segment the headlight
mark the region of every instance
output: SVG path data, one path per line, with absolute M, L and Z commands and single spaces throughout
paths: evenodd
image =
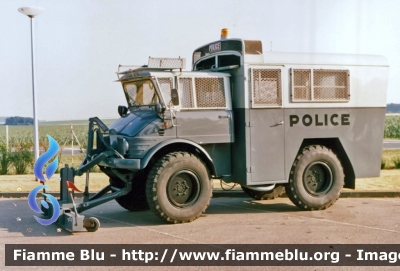
M 118 140 L 118 144 L 116 150 L 122 155 L 126 155 L 129 150 L 129 144 L 125 138 L 119 137 Z

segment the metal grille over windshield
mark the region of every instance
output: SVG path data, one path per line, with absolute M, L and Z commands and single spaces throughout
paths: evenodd
M 159 103 L 159 99 L 155 88 L 151 80 L 143 80 L 131 82 L 124 84 L 124 89 L 125 93 L 128 103 L 132 106 L 149 105 Z

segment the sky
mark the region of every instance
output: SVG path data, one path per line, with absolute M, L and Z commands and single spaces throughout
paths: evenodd
M 390 68 L 387 103 L 400 103 L 400 1 L 396 0 L 200 0 L 165 0 L 71 0 L 67 1 L 45 0 L 0 0 L 0 116 L 14 116 L 33 117 L 30 25 L 29 18 L 17 11 L 19 7 L 34 6 L 44 7 L 45 11 L 34 19 L 35 69 L 37 105 L 37 119 L 42 120 L 63 120 L 86 119 L 90 117 L 111 118 L 118 117 L 117 107 L 126 103 L 120 83 L 116 82 L 118 65 L 146 65 L 149 57 L 184 57 L 187 61 L 186 68 L 190 69 L 192 51 L 205 44 L 219 39 L 221 28 L 228 28 L 231 38 L 254 39 L 263 41 L 264 51 L 291 52 L 305 52 L 383 55 L 389 60 Z

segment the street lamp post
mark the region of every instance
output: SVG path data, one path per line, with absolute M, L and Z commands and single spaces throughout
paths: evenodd
M 33 109 L 34 131 L 34 150 L 35 160 L 36 162 L 39 156 L 39 145 L 38 124 L 36 102 L 35 84 L 34 61 L 35 52 L 34 51 L 34 39 L 33 22 L 33 18 L 44 12 L 44 8 L 34 6 L 32 7 L 22 7 L 17 10 L 30 18 L 31 41 L 31 54 L 32 76 L 32 82 L 33 104 Z

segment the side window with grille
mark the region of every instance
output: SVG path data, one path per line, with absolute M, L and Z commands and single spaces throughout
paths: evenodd
M 167 106 L 171 99 L 172 79 L 173 78 L 157 78 L 161 93 L 163 97 L 165 104 L 166 102 Z
M 195 78 L 195 82 L 196 98 L 198 108 L 226 108 L 226 105 L 224 89 L 224 82 L 223 78 L 211 77 L 205 78 Z
M 182 109 L 193 109 L 226 108 L 225 86 L 223 77 L 198 77 L 190 78 L 180 77 L 178 81 L 179 94 L 181 106 Z
M 350 100 L 349 75 L 349 70 L 319 69 L 292 69 L 291 75 L 292 77 L 292 102 L 346 102 Z
M 321 101 L 327 100 L 334 101 L 348 101 L 350 96 L 349 94 L 348 81 L 348 70 L 313 70 L 314 95 L 314 99 Z
M 303 69 L 295 69 L 297 70 L 293 70 L 293 92 L 292 96 L 293 100 L 300 101 L 311 101 L 311 70 Z
M 273 107 L 282 105 L 281 82 L 281 69 L 252 69 L 252 104 L 253 108 Z
M 186 108 L 192 108 L 194 107 L 193 98 L 193 82 L 192 78 L 179 78 L 178 83 L 179 96 L 180 98 L 181 108 L 185 109 Z

